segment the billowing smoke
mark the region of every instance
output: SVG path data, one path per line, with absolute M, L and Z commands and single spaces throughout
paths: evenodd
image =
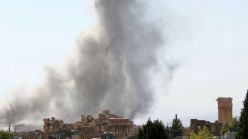
M 60 72 L 53 68 L 48 69 L 47 74 L 46 82 L 32 92 L 33 95 L 28 97 L 20 95 L 12 100 L 8 106 L 1 110 L 0 115 L 0 123 L 19 122 L 27 119 L 38 120 L 48 116 L 57 116 L 69 120 L 73 120 L 78 119 L 82 113 L 88 114 L 95 114 L 105 109 L 109 109 L 115 113 L 132 118 L 140 114 L 146 113 L 153 104 L 154 96 L 154 92 L 151 87 L 151 77 L 153 69 L 158 67 L 157 53 L 164 45 L 161 29 L 150 22 L 144 19 L 145 7 L 143 1 L 133 0 L 95 0 L 95 6 L 99 21 L 97 30 L 89 33 L 82 33 L 79 38 L 75 53 L 71 59 L 64 66 L 66 72 Z M 172 69 L 169 65 L 167 69 Z M 167 76 L 172 76 L 169 72 Z

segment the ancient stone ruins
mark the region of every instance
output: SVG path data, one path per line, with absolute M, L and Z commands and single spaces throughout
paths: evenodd
M 44 135 L 45 139 L 65 137 L 68 136 L 75 136 L 75 138 L 86 139 L 99 138 L 105 133 L 112 133 L 116 134 L 117 138 L 121 139 L 128 136 L 128 134 L 132 132 L 131 131 L 133 127 L 133 122 L 129 119 L 125 118 L 112 114 L 111 114 L 109 110 L 102 111 L 104 112 L 99 113 L 98 118 L 95 118 L 90 115 L 82 115 L 80 121 L 73 123 L 66 123 L 65 124 L 63 120 L 58 120 L 53 117 L 51 119 L 49 118 L 43 120 L 44 122 Z
M 227 122 L 231 123 L 233 118 L 232 113 L 232 106 L 233 106 L 232 102 L 232 98 L 230 97 L 219 97 L 217 98 L 218 108 L 218 120 L 217 120 L 214 122 L 213 123 L 205 120 L 191 119 L 190 124 L 190 130 L 189 129 L 187 135 L 189 135 L 189 131 L 194 131 L 196 133 L 198 133 L 199 129 L 204 128 L 202 127 L 207 127 L 212 134 L 216 136 L 220 136 L 221 134 L 221 130 L 224 123 Z
M 81 120 L 77 122 L 73 123 L 66 123 L 65 124 L 63 120 L 59 120 L 53 117 L 49 118 L 43 119 L 44 123 L 43 130 L 45 131 L 38 130 L 27 132 L 14 132 L 15 137 L 20 137 L 24 139 L 39 139 L 44 136 L 44 139 L 101 139 L 99 138 L 105 139 L 104 135 L 105 136 L 110 136 L 115 139 L 133 139 L 138 133 L 138 127 L 134 125 L 130 119 L 115 115 L 111 114 L 109 110 L 106 110 L 100 113 L 99 113 L 97 119 L 90 115 L 81 115 Z M 218 111 L 218 119 L 214 122 L 204 120 L 192 119 L 190 121 L 190 126 L 183 129 L 183 137 L 188 138 L 191 131 L 198 133 L 200 128 L 207 127 L 212 134 L 216 137 L 220 137 L 223 123 L 228 122 L 232 122 L 232 98 L 228 97 L 217 97 Z

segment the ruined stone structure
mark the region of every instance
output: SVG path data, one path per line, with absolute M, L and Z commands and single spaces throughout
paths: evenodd
M 44 129 L 45 139 L 54 138 L 64 138 L 68 136 L 77 135 L 78 135 L 78 138 L 83 139 L 88 139 L 97 138 L 101 137 L 102 134 L 106 132 L 112 132 L 116 134 L 118 139 L 122 139 L 128 135 L 131 131 L 133 126 L 133 122 L 131 120 L 112 114 L 111 114 L 109 110 L 106 110 L 101 113 L 99 113 L 98 118 L 95 118 L 90 115 L 84 116 L 86 115 L 82 115 L 80 121 L 70 124 L 65 124 L 62 120 L 58 120 L 53 117 L 51 119 L 49 118 L 43 120 L 44 122 Z
M 191 119 L 190 124 L 190 131 L 194 131 L 194 133 L 198 133 L 200 129 L 204 128 L 204 127 L 208 128 L 211 133 L 216 136 L 220 136 L 221 135 L 222 123 L 220 123 L 217 121 L 213 123 L 212 123 L 208 121 L 195 119 Z
M 232 122 L 232 98 L 228 97 L 219 97 L 217 98 L 218 106 L 218 121 L 216 121 L 213 123 L 212 123 L 208 121 L 195 119 L 191 119 L 190 124 L 190 131 L 195 131 L 193 132 L 198 133 L 200 129 L 204 128 L 202 127 L 207 127 L 212 134 L 216 136 L 220 136 L 221 135 L 221 131 L 223 123 L 226 122 Z
M 126 139 L 137 139 L 138 137 L 139 128 L 143 127 L 141 126 L 135 126 L 137 125 L 133 126 L 133 127 L 130 132 L 128 136 L 127 135 Z
M 219 97 L 217 98 L 218 106 L 218 122 L 221 123 L 227 122 L 231 123 L 233 118 L 232 115 L 232 98 L 228 97 L 228 98 L 223 97 Z

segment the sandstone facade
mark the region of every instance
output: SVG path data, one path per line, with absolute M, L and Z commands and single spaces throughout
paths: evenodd
M 49 118 L 43 120 L 44 122 L 44 129 L 45 139 L 56 138 L 65 138 L 73 135 L 78 136 L 79 139 L 85 139 L 100 138 L 103 133 L 108 132 L 112 132 L 116 134 L 118 139 L 122 139 L 126 137 L 131 131 L 133 126 L 133 122 L 130 120 L 126 118 L 112 114 L 111 114 L 109 110 L 106 110 L 100 113 L 99 112 L 98 118 L 94 118 L 93 116 L 89 115 L 82 115 L 80 121 L 74 123 L 68 124 L 61 120 L 58 120 L 53 117 L 51 119 Z

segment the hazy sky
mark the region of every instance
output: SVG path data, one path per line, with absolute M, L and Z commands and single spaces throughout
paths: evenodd
M 160 84 L 156 86 L 156 103 L 150 113 L 142 117 L 136 119 L 136 123 L 141 123 L 149 117 L 162 119 L 165 123 L 170 122 L 176 113 L 182 119 L 184 124 L 188 125 L 191 118 L 203 119 L 213 121 L 217 119 L 217 107 L 216 98 L 219 96 L 227 96 L 233 98 L 233 103 L 234 115 L 239 115 L 240 110 L 248 85 L 248 44 L 247 40 L 248 32 L 248 1 L 214 1 L 209 0 L 204 2 L 195 0 L 190 0 L 186 1 L 182 0 L 153 0 L 148 7 L 149 11 L 147 19 L 156 20 L 158 24 L 164 28 L 167 52 L 166 56 L 179 65 L 172 82 L 168 85 Z M 41 82 L 45 76 L 45 68 L 48 66 L 57 66 L 62 65 L 71 54 L 75 46 L 77 38 L 80 32 L 92 29 L 97 23 L 91 0 L 75 0 L 71 1 L 63 0 L 24 0 L 20 1 L 16 0 L 0 0 L 0 90 L 0 103 L 6 103 L 14 91 L 19 90 L 25 90 L 33 87 Z M 163 80 L 160 76 L 157 80 Z

